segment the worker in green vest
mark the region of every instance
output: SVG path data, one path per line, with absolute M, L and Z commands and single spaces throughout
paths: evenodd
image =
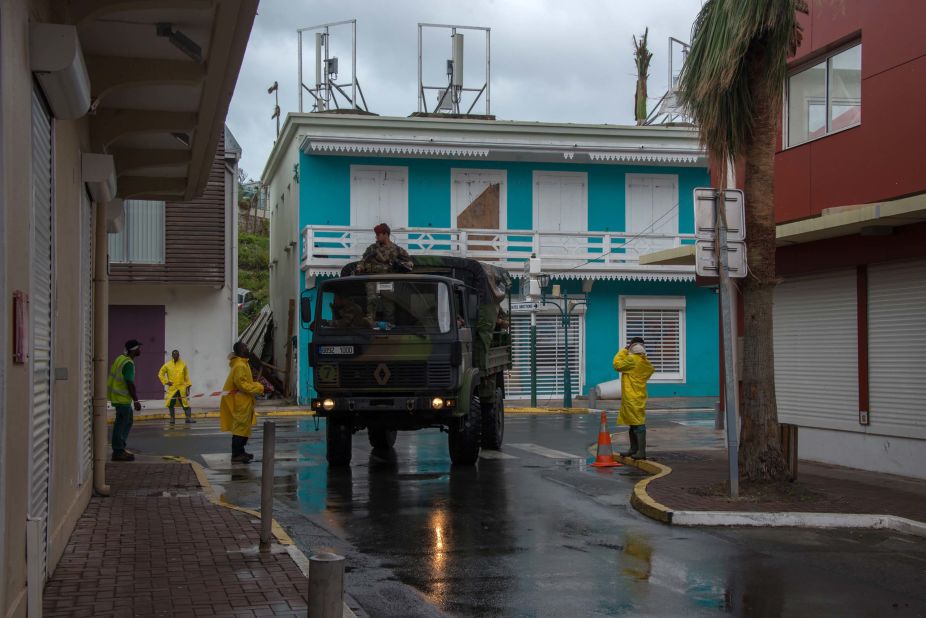
M 126 444 L 129 432 L 133 423 L 133 411 L 141 411 L 141 406 L 137 394 L 135 384 L 135 365 L 134 361 L 141 353 L 141 343 L 134 338 L 125 343 L 124 352 L 115 359 L 110 370 L 107 383 L 108 399 L 115 409 L 116 414 L 112 432 L 112 461 L 134 461 L 134 455 L 126 450 Z

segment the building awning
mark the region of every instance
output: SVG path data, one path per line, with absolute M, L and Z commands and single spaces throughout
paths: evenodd
M 258 0 L 208 0 L 127 2 L 112 0 L 83 0 L 69 3 L 68 20 L 76 26 L 90 81 L 91 91 L 90 139 L 93 152 L 113 155 L 117 179 L 117 197 L 187 201 L 202 193 L 209 175 L 256 12 Z

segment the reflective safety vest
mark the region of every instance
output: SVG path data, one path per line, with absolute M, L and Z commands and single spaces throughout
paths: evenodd
M 110 371 L 107 382 L 107 393 L 109 401 L 114 405 L 120 404 L 121 405 L 133 403 L 133 399 L 129 392 L 128 387 L 123 375 L 123 371 L 127 363 L 134 363 L 132 359 L 125 355 L 120 355 L 114 362 Z

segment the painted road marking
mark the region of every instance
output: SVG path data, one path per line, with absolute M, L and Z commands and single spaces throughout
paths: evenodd
M 509 444 L 508 446 L 527 451 L 548 458 L 560 460 L 564 459 L 577 460 L 585 460 L 585 457 L 564 452 L 529 443 L 521 443 L 517 444 Z
M 230 453 L 204 453 L 199 456 L 205 461 L 208 468 L 217 469 L 227 469 L 232 465 Z
M 482 459 L 517 459 L 517 457 L 503 452 L 491 450 L 480 450 L 480 455 L 478 456 Z

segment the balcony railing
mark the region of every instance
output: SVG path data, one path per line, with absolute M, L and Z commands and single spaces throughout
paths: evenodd
M 451 255 L 478 259 L 518 272 L 523 270 L 527 259 L 533 254 L 542 258 L 544 270 L 551 272 L 570 270 L 603 271 L 638 270 L 661 271 L 663 267 L 639 266 L 639 256 L 651 252 L 694 243 L 694 234 L 639 234 L 612 232 L 547 232 L 527 230 L 488 230 L 445 228 L 404 228 L 392 230 L 392 240 L 409 251 L 410 255 Z M 361 259 L 365 248 L 376 240 L 372 230 L 357 227 L 310 225 L 302 229 L 301 268 L 317 274 L 335 272 L 347 263 Z M 694 270 L 689 267 L 672 267 L 674 271 Z

